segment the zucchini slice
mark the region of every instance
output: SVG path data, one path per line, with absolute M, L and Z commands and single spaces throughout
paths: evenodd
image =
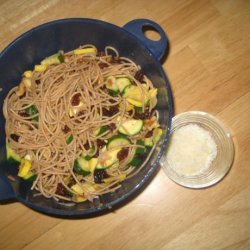
M 122 135 L 116 135 L 112 137 L 111 137 L 108 142 L 107 147 L 108 151 L 109 150 L 116 147 L 128 145 L 130 144 L 130 140 L 126 137 Z
M 142 95 L 140 88 L 140 87 L 132 85 L 127 87 L 124 90 L 123 97 L 131 104 L 137 107 L 143 107 L 143 102 L 145 106 L 146 105 L 147 105 L 149 101 L 149 99 L 147 95 Z
M 31 162 L 29 160 L 23 159 L 22 159 L 20 164 L 19 167 L 18 176 L 22 178 L 23 178 L 28 175 L 31 169 Z
M 111 92 L 115 93 L 113 92 L 118 93 L 119 90 L 117 85 L 116 82 L 116 78 L 113 76 L 109 76 L 106 81 L 105 85 L 107 89 L 113 91 Z
M 37 177 L 37 174 L 36 174 L 31 171 L 30 171 L 27 175 L 22 178 L 25 180 L 31 182 L 35 181 Z
M 132 152 L 132 159 L 128 162 L 127 166 L 131 166 L 135 167 L 141 164 L 142 162 L 142 155 L 146 153 L 146 148 L 136 147 L 138 148 L 135 148 Z M 144 141 L 140 140 L 137 140 L 136 144 L 138 145 L 145 146 Z
M 90 173 L 90 169 L 89 166 L 88 161 L 83 158 L 79 157 L 75 160 L 74 164 L 73 169 L 75 172 L 84 176 L 88 175 Z
M 95 169 L 98 163 L 98 158 L 93 157 L 93 158 L 90 159 L 88 163 L 88 164 L 90 171 L 90 172 L 94 172 Z
M 114 163 L 118 162 L 117 153 L 121 150 L 119 149 L 115 150 L 110 150 L 103 153 L 106 154 L 106 158 L 107 158 L 106 160 L 100 163 L 100 162 L 97 164 L 96 169 L 105 169 L 112 166 Z
M 90 172 L 89 164 L 88 161 L 83 158 L 79 157 L 77 160 L 77 162 L 80 168 L 86 172 Z
M 71 185 L 71 190 L 73 190 L 73 192 L 78 193 L 76 194 L 83 195 L 84 194 L 84 190 L 82 189 L 80 185 L 76 184 L 75 183 L 72 187 Z
M 62 53 L 60 52 L 57 53 L 48 57 L 41 61 L 41 64 L 44 65 L 48 65 L 59 64 L 63 62 L 64 62 L 64 57 Z
M 156 88 L 152 88 L 154 89 L 149 90 L 149 94 L 150 100 L 149 100 L 151 104 L 151 107 L 154 108 L 157 104 L 157 96 L 158 90 Z
M 118 96 L 119 92 L 118 91 L 114 91 L 110 89 L 108 89 L 108 93 L 109 95 L 114 97 L 117 96 Z
M 48 65 L 44 64 L 42 65 L 35 65 L 34 67 L 34 71 L 39 72 L 43 72 L 47 69 Z
M 104 183 L 109 184 L 113 182 L 118 180 L 121 181 L 125 180 L 126 178 L 126 174 L 122 174 L 118 176 L 105 178 L 103 179 Z
M 120 78 L 116 78 L 116 84 L 121 94 L 122 92 L 123 94 L 123 90 L 124 91 L 126 87 L 131 86 L 131 82 L 129 78 L 123 77 L 118 77 Z
M 102 134 L 108 130 L 108 126 L 101 126 L 101 127 L 97 129 L 94 133 L 97 137 L 98 136 Z
M 130 165 L 134 167 L 139 166 L 142 162 L 143 161 L 139 158 L 135 156 L 129 163 L 128 165 Z
M 10 148 L 8 144 L 6 144 L 6 147 L 7 159 L 9 162 L 18 163 L 20 163 L 21 162 L 21 158 L 18 154 L 14 152 L 14 150 Z
M 93 156 L 96 150 L 95 151 L 95 147 L 93 147 L 89 149 L 88 148 L 87 152 L 83 151 L 81 155 L 81 157 L 88 161 L 89 160 L 92 158 L 93 158 Z
M 82 48 L 76 49 L 72 52 L 76 55 L 91 54 L 96 53 L 96 49 L 92 47 L 87 47 L 89 48 Z
M 138 107 L 134 106 L 136 107 L 134 108 L 136 113 L 140 113 L 139 114 L 143 113 L 142 107 Z
M 152 147 L 154 145 L 153 138 L 154 137 L 148 137 L 150 138 L 145 138 L 144 143 L 146 147 Z
M 134 135 L 138 134 L 141 130 L 143 126 L 143 120 L 137 119 L 130 119 L 123 122 L 121 123 L 119 128 L 118 129 L 119 132 L 126 135 Z
M 163 133 L 162 129 L 160 128 L 155 128 L 153 132 L 153 136 L 152 137 L 154 145 L 155 144 L 159 141 Z
M 142 155 L 147 152 L 146 151 L 145 147 L 144 148 L 140 147 L 137 147 L 135 153 L 138 155 Z M 141 146 L 145 146 L 145 145 L 143 140 L 137 140 L 136 144 Z

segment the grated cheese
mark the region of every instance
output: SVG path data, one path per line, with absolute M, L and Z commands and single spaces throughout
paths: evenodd
M 183 174 L 181 175 L 191 176 L 199 174 L 208 169 L 211 164 L 216 157 L 217 153 L 217 146 L 209 131 L 195 124 L 189 124 L 182 127 L 173 132 L 171 136 L 169 145 L 167 153 L 167 159 L 170 164 L 174 166 L 174 170 L 175 170 L 177 174 Z

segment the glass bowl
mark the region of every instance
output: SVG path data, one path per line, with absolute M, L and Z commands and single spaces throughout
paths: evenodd
M 232 138 L 230 133 L 220 121 L 215 117 L 207 113 L 199 111 L 192 111 L 188 112 L 182 113 L 174 117 L 172 121 L 172 125 L 170 139 L 166 153 L 162 157 L 160 163 L 161 166 L 169 178 L 178 184 L 186 187 L 193 188 L 203 188 L 208 187 L 217 183 L 227 174 L 232 164 L 234 156 L 234 148 Z M 171 147 L 171 135 L 180 128 L 190 124 L 195 124 L 199 126 L 209 132 L 214 140 L 217 146 L 217 155 L 208 168 L 205 169 L 192 175 L 186 175 L 175 170 L 175 163 L 170 161 L 168 155 L 168 148 Z

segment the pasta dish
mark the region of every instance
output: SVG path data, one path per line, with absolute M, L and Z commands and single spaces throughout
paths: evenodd
M 8 160 L 18 163 L 18 176 L 32 183 L 31 189 L 37 189 L 44 197 L 76 202 L 91 201 L 100 195 L 111 192 L 119 188 L 122 181 L 135 175 L 146 163 L 162 134 L 158 121 L 158 113 L 155 108 L 157 104 L 157 90 L 138 65 L 128 58 L 121 57 L 116 49 L 108 46 L 103 52 L 98 51 L 93 45 L 85 45 L 66 53 L 61 51 L 44 59 L 32 69 L 24 72 L 20 84 L 10 90 L 5 100 L 3 109 L 6 122 L 5 126 L 7 155 Z

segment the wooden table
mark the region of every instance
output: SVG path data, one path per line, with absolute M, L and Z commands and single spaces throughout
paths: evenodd
M 170 80 L 174 98 L 176 114 L 186 111 L 199 110 L 211 113 L 221 119 L 231 131 L 235 146 L 235 158 L 231 171 L 222 182 L 210 188 L 202 190 L 191 190 L 176 185 L 160 170 L 145 190 L 127 205 L 111 213 L 94 218 L 70 220 L 50 217 L 36 212 L 17 202 L 0 206 L 0 249 L 194 249 L 250 249 L 250 131 L 250 41 L 249 37 L 250 17 L 250 1 L 244 0 L 181 1 L 169 0 L 138 1 L 132 0 L 115 1 L 109 0 L 74 0 L 68 1 L 50 0 L 19 0 L 1 0 L 0 5 L 0 49 L 2 49 L 17 36 L 37 25 L 55 19 L 70 17 L 85 17 L 101 19 L 121 26 L 134 18 L 149 18 L 159 23 L 168 34 L 171 45 L 170 53 L 163 66 Z

